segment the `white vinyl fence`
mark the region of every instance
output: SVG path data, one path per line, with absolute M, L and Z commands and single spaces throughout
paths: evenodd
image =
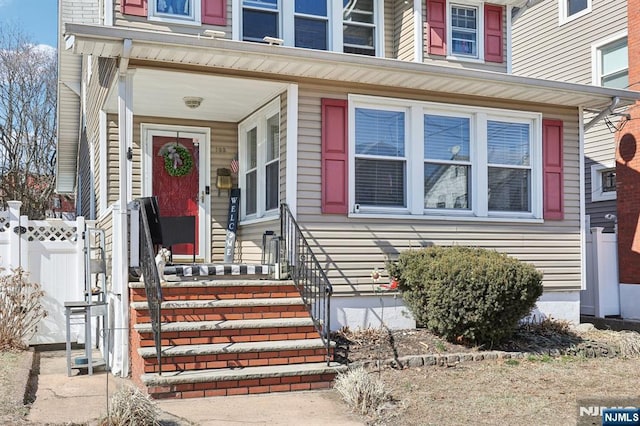
M 42 303 L 48 317 L 40 322 L 36 335 L 31 339 L 30 344 L 43 344 L 64 343 L 66 339 L 64 302 L 69 301 L 84 301 L 85 286 L 84 281 L 85 274 L 84 247 L 83 239 L 86 228 L 84 217 L 79 217 L 74 221 L 65 221 L 61 219 L 50 219 L 42 221 L 33 221 L 20 214 L 21 201 L 9 201 L 9 211 L 0 211 L 0 265 L 5 272 L 20 268 L 28 273 L 27 280 L 40 284 L 45 293 Z M 84 338 L 82 326 L 73 326 L 71 340 L 75 342 L 81 333 Z
M 586 256 L 586 289 L 581 292 L 581 314 L 602 317 L 620 314 L 617 248 L 617 235 L 613 233 L 604 233 L 602 228 L 594 227 L 587 233 Z

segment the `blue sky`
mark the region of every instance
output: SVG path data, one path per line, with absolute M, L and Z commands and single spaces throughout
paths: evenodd
M 9 22 L 14 22 L 18 24 L 22 27 L 25 34 L 36 44 L 45 44 L 53 47 L 57 47 L 57 17 L 58 9 L 57 0 L 0 0 L 0 25 Z

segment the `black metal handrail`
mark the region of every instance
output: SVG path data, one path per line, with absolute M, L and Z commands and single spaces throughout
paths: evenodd
M 146 206 L 144 201 L 137 200 L 140 206 L 139 223 L 139 251 L 140 267 L 144 283 L 150 316 L 156 351 L 158 366 L 158 373 L 162 374 L 161 345 L 161 314 L 162 292 L 160 278 L 155 260 L 154 247 L 151 235 L 147 210 L 150 206 Z
M 330 298 L 333 293 L 333 289 L 326 275 L 294 218 L 287 204 L 281 204 L 280 210 L 281 230 L 281 236 L 282 240 L 280 249 L 279 264 L 286 263 L 290 276 L 301 295 L 327 351 L 327 365 L 331 360 L 330 319 Z

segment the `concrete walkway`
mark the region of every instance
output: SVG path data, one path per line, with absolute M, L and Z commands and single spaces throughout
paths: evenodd
M 356 417 L 350 414 L 335 392 L 327 390 L 242 396 L 156 401 L 157 406 L 162 412 L 161 421 L 163 425 L 306 425 L 364 425 Z M 67 377 L 65 351 L 53 351 L 36 353 L 40 358 L 36 398 L 27 419 L 34 424 L 85 424 L 94 425 L 107 414 L 108 396 L 121 386 L 126 385 L 132 386 L 131 380 L 118 378 L 101 370 L 95 371 L 93 375 L 78 374 L 78 370 L 72 370 L 73 376 Z M 83 351 L 77 351 L 72 356 L 82 355 Z

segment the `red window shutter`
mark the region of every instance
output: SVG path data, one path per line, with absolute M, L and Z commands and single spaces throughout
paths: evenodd
M 227 0 L 202 0 L 202 23 L 206 24 L 217 25 L 221 25 L 226 26 L 227 24 L 226 14 L 227 10 Z
M 562 121 L 554 120 L 543 120 L 543 138 L 542 136 L 543 150 L 543 213 L 544 219 L 557 220 L 561 220 L 564 218 L 563 201 L 563 185 L 564 181 L 563 176 L 563 125 Z
M 147 0 L 121 0 L 121 13 L 128 15 L 147 17 Z
M 503 8 L 500 6 L 486 4 L 484 8 L 485 20 L 485 61 L 503 63 Z
M 446 55 L 446 2 L 443 0 L 427 0 L 427 26 L 428 38 L 427 45 L 429 54 L 438 55 Z
M 322 213 L 347 214 L 348 196 L 348 119 L 347 100 L 322 99 L 321 103 L 322 149 L 321 170 L 322 192 Z

